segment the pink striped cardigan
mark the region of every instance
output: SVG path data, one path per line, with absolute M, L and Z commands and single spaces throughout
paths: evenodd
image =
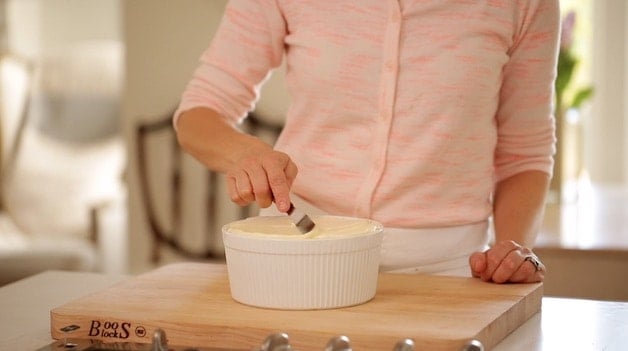
M 235 125 L 253 108 L 261 85 L 269 73 L 285 59 L 287 64 L 286 83 L 292 98 L 283 133 L 275 147 L 289 154 L 300 169 L 293 192 L 329 213 L 373 218 L 391 227 L 408 228 L 460 225 L 484 221 L 492 214 L 491 196 L 496 182 L 525 170 L 538 170 L 551 174 L 554 148 L 553 90 L 559 29 L 558 0 L 230 0 L 218 31 L 184 92 L 174 119 L 183 111 L 200 105 L 214 109 Z

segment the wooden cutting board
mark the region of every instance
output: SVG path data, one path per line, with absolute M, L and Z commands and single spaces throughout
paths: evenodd
M 149 343 L 156 328 L 164 329 L 169 345 L 249 350 L 260 347 L 264 339 L 272 333 L 284 332 L 289 335 L 292 346 L 301 351 L 323 350 L 328 340 L 334 336 L 345 335 L 350 339 L 354 350 L 392 350 L 397 341 L 406 338 L 413 338 L 418 350 L 458 350 L 471 339 L 478 339 L 489 350 L 541 308 L 542 284 L 494 284 L 471 278 L 418 275 L 380 274 L 376 296 L 370 301 L 362 305 L 330 310 L 292 311 L 263 309 L 247 306 L 234 301 L 230 295 L 226 266 L 217 264 L 191 263 L 178 263 L 169 265 L 124 281 L 105 290 L 70 302 L 51 311 L 51 333 L 53 338 L 88 338 L 112 342 L 130 342 Z

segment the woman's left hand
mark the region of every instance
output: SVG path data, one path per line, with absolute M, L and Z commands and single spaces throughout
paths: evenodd
M 520 245 L 513 241 L 507 240 L 497 243 L 489 249 L 483 252 L 475 252 L 469 258 L 472 275 L 485 281 L 491 281 L 497 283 L 531 283 L 543 281 L 546 271 L 545 267 L 534 253 L 528 248 Z

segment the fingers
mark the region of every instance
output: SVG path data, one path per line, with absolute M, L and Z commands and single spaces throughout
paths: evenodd
M 513 251 L 518 249 L 520 246 L 512 241 L 503 241 L 497 243 L 491 248 L 485 252 L 486 256 L 487 264 L 486 269 L 482 272 L 480 276 L 482 280 L 486 281 L 490 281 L 494 279 L 494 274 L 502 263 L 508 265 L 509 261 L 503 262 L 506 257 Z
M 230 196 L 231 200 L 235 203 L 240 206 L 245 206 L 249 204 L 254 201 L 252 186 L 249 181 L 247 173 L 241 170 L 227 173 L 227 190 Z
M 250 155 L 239 161 L 233 169 L 227 172 L 227 189 L 233 202 L 241 206 L 245 206 L 255 202 L 262 208 L 269 207 L 274 200 L 279 211 L 286 212 L 290 205 L 290 199 L 289 197 L 290 189 L 298 171 L 296 166 L 291 160 L 287 154 L 273 150 L 269 150 L 268 152 Z
M 279 211 L 286 212 L 290 209 L 290 195 L 289 197 L 290 190 L 298 172 L 297 167 L 286 155 L 285 162 L 277 165 L 277 167 L 273 167 L 273 172 L 269 172 L 269 182 L 274 199 L 274 200 Z
M 469 259 L 469 263 L 471 270 L 472 276 L 475 277 L 480 277 L 482 273 L 486 268 L 486 257 L 485 253 L 481 252 L 476 252 L 471 255 Z
M 497 283 L 516 282 L 512 279 L 516 279 L 520 282 L 526 279 L 528 275 L 523 275 L 525 272 L 526 265 L 522 268 L 526 253 L 523 252 L 527 250 L 516 249 L 509 252 L 506 256 L 496 268 L 491 277 L 491 280 Z
M 251 187 L 250 201 L 256 201 L 259 207 L 266 208 L 272 204 L 273 196 L 269 182 L 269 173 L 275 172 L 271 165 L 264 165 L 263 160 L 261 166 L 256 162 L 255 162 L 245 168 Z
M 496 283 L 530 283 L 543 281 L 545 273 L 545 267 L 538 258 L 533 254 L 531 250 L 512 241 L 504 241 L 498 243 L 490 249 L 483 253 L 484 259 L 477 252 L 471 256 L 469 262 L 471 266 L 473 276 L 478 277 L 485 281 L 492 281 Z
M 539 282 L 543 281 L 545 276 L 546 268 L 540 260 L 533 253 L 529 253 L 531 254 L 525 256 L 518 269 L 511 277 L 509 280 L 510 282 L 521 283 L 528 283 Z

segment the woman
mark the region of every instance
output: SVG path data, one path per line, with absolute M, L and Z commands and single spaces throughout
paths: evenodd
M 558 0 L 475 1 L 345 0 L 290 1 L 284 0 L 233 0 L 228 3 L 222 23 L 183 94 L 174 122 L 181 147 L 209 168 L 226 174 L 230 199 L 243 206 L 256 202 L 267 214 L 287 211 L 291 201 L 308 212 L 373 218 L 386 226 L 381 265 L 382 271 L 471 275 L 493 282 L 541 282 L 546 268 L 531 251 L 542 219 L 544 202 L 551 174 L 555 139 L 552 105 L 559 26 Z M 287 60 L 286 83 L 292 98 L 285 126 L 274 148 L 253 136 L 239 132 L 236 127 L 254 106 L 259 88 L 273 68 Z M 494 244 L 487 248 L 490 219 L 494 225 Z

